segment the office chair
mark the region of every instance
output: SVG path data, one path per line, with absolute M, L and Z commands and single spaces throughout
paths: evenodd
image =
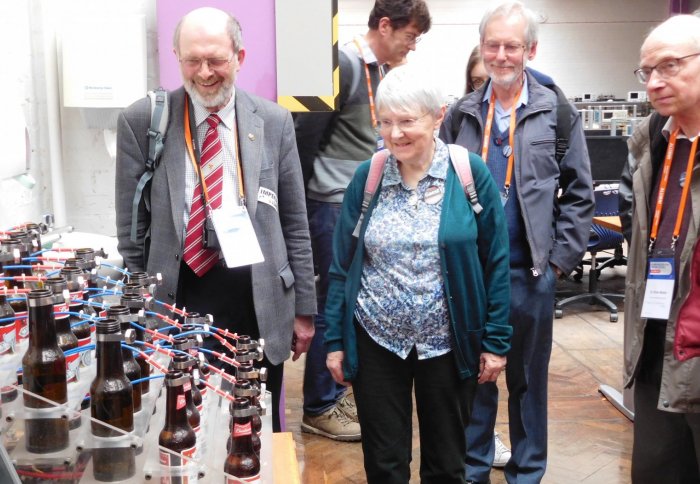
M 610 313 L 610 322 L 618 322 L 617 305 L 610 299 L 623 299 L 625 294 L 601 293 L 598 289 L 598 280 L 602 269 L 619 265 L 626 265 L 626 260 L 622 254 L 622 244 L 624 239 L 622 234 L 594 223 L 591 227 L 590 235 L 587 249 L 590 255 L 590 260 L 583 263 L 590 263 L 588 293 L 578 294 L 558 301 L 555 305 L 555 317 L 560 319 L 563 315 L 563 308 L 568 305 L 584 301 L 588 301 L 592 305 L 599 305 L 608 309 Z M 594 216 L 609 216 L 618 215 L 618 183 L 598 185 L 594 190 L 595 206 Z M 615 250 L 615 255 L 601 262 L 596 257 L 600 251 Z

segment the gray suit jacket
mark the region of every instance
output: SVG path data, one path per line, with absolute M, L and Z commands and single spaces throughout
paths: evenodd
M 295 315 L 311 315 L 316 313 L 314 275 L 302 176 L 296 145 L 292 119 L 289 112 L 275 104 L 236 89 L 235 106 L 247 206 L 265 261 L 251 266 L 254 304 L 261 336 L 266 342 L 265 354 L 274 365 L 289 358 Z M 163 285 L 157 288 L 155 297 L 170 304 L 175 303 L 183 244 L 186 147 L 183 130 L 185 90 L 181 88 L 170 93 L 170 115 L 162 157 L 152 179 L 150 212 L 142 201 L 139 209 L 136 244 L 130 240 L 131 208 L 136 185 L 145 169 L 148 149 L 147 132 L 150 122 L 150 101 L 145 98 L 134 103 L 120 115 L 118 123 L 116 181 L 116 215 L 118 248 L 129 271 L 145 270 L 153 275 L 159 272 L 163 275 Z M 278 210 L 267 204 L 258 202 L 258 191 L 262 187 L 272 190 L 278 196 Z

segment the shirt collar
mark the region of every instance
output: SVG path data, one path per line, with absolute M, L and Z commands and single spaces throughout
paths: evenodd
M 527 75 L 524 74 L 522 90 L 521 91 L 520 96 L 516 104 L 516 109 L 527 104 L 529 100 L 528 83 Z M 493 90 L 493 83 L 489 82 L 485 91 L 482 101 L 490 102 L 491 95 Z M 497 108 L 501 104 L 497 102 Z
M 435 138 L 435 151 L 431 165 L 426 174 L 436 179 L 446 179 L 449 162 L 449 152 L 446 144 L 438 138 Z M 382 186 L 399 185 L 402 181 L 396 158 L 392 154 L 387 161 Z
M 365 64 L 378 64 L 378 62 L 375 54 L 367 42 L 364 36 L 358 36 L 353 37 L 353 42 L 350 43 L 356 50 L 359 44 L 361 51 L 357 51 L 362 57 Z
M 676 123 L 674 117 L 670 116 L 665 124 L 662 129 L 662 135 L 669 141 L 671 134 L 676 127 Z M 688 139 L 692 142 L 699 135 L 697 134 L 691 137 L 688 136 L 682 132 L 679 131 L 678 138 L 684 139 Z
M 234 89 L 230 100 L 223 108 L 216 113 L 221 119 L 223 125 L 229 129 L 233 129 L 235 118 L 235 89 Z M 211 113 L 204 107 L 193 100 L 196 126 L 200 126 L 204 122 Z

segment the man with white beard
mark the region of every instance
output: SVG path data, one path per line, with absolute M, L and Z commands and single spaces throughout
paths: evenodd
M 480 44 L 484 65 L 491 79 L 485 85 L 452 107 L 441 127 L 441 137 L 445 142 L 460 144 L 482 156 L 500 188 L 509 228 L 511 275 L 510 323 L 513 327 L 512 349 L 507 356 L 506 379 L 508 389 L 509 428 L 513 454 L 505 466 L 505 475 L 508 482 L 528 483 L 541 481 L 546 468 L 547 446 L 547 381 L 552 342 L 553 313 L 556 279 L 575 269 L 586 249 L 594 206 L 590 167 L 580 116 L 572 109 L 568 148 L 562 158 L 556 156 L 557 95 L 544 84 L 554 84 L 541 75 L 525 69 L 526 63 L 534 58 L 537 51 L 538 16 L 518 2 L 509 2 L 492 7 L 483 17 L 480 26 Z M 494 432 L 498 403 L 498 390 L 495 383 L 483 383 L 478 389 L 467 434 L 466 478 L 468 482 L 488 483 L 495 452 Z M 489 369 L 493 362 L 482 356 L 481 369 Z

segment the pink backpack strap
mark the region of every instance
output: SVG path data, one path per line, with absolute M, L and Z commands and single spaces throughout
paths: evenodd
M 385 164 L 389 156 L 389 151 L 385 149 L 377 152 L 371 157 L 370 167 L 364 190 L 360 216 L 353 232 L 353 237 L 359 237 L 361 226 L 363 222 L 365 212 L 366 212 L 373 197 L 379 185 L 379 183 L 383 175 Z
M 469 202 L 477 216 L 483 209 L 478 200 L 478 196 L 476 190 L 469 160 L 469 153 L 467 149 L 461 146 L 453 144 L 448 144 L 451 161 Z

